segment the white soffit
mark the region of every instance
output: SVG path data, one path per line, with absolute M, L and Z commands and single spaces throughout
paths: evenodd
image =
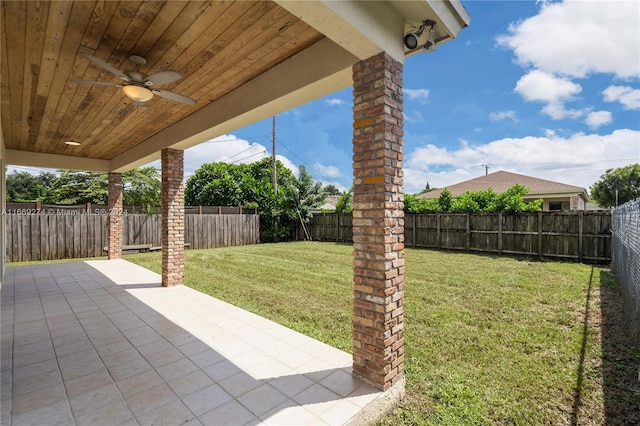
M 361 60 L 367 59 L 383 51 L 387 52 L 396 60 L 404 62 L 404 55 L 402 38 L 404 31 L 404 20 L 388 1 L 332 1 L 322 0 L 318 1 L 282 0 L 274 0 L 282 7 L 326 36 Z
M 36 153 L 27 151 L 11 150 L 8 149 L 4 151 L 7 165 L 15 165 L 31 167 L 77 170 L 86 171 L 109 172 L 109 161 L 104 160 L 81 157 L 42 153 Z
M 411 0 L 401 0 L 399 1 L 392 1 L 391 4 L 406 21 L 406 26 L 405 31 L 413 29 L 420 25 L 424 20 L 429 19 L 436 21 L 436 39 L 439 43 L 452 40 L 456 37 L 459 32 L 470 24 L 471 19 L 461 2 L 458 0 L 423 0 L 419 1 Z

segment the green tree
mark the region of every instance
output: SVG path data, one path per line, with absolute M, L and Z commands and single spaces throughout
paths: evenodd
M 325 202 L 327 194 L 322 186 L 321 182 L 314 182 L 312 176 L 308 173 L 303 165 L 299 165 L 299 175 L 290 189 L 292 198 L 296 207 L 299 211 L 299 215 L 306 224 L 312 217 L 311 209 L 320 206 Z
M 344 192 L 336 202 L 335 211 L 338 213 L 351 213 L 353 210 L 353 188 L 350 188 L 348 191 Z
M 46 202 L 54 204 L 83 204 L 88 203 L 104 205 L 108 203 L 108 175 L 104 173 L 87 172 L 67 170 L 59 170 L 52 180 L 46 196 Z M 155 167 L 149 166 L 131 170 L 123 173 L 123 204 L 134 206 L 147 206 L 155 207 L 161 205 L 161 188 L 160 171 Z
M 448 189 L 444 189 L 438 198 L 438 203 L 440 207 L 441 211 L 446 212 L 450 211 L 453 202 L 453 198 L 451 193 Z
M 453 197 L 449 190 L 445 189 L 438 198 L 432 199 L 418 199 L 416 195 L 405 195 L 405 212 L 410 213 L 460 212 L 458 213 L 475 212 L 495 212 L 499 211 L 510 212 L 539 211 L 542 207 L 542 198 L 525 204 L 524 197 L 529 190 L 521 185 L 515 185 L 503 193 L 497 194 L 490 188 L 486 190 L 478 191 L 468 191 L 457 197 Z
M 425 186 L 425 188 L 420 191 L 420 194 L 429 192 L 434 190 L 437 188 L 432 188 L 429 183 L 428 181 Z
M 6 176 L 6 187 L 7 201 L 13 202 L 38 201 L 42 201 L 46 199 L 47 192 L 55 175 L 48 172 L 40 172 L 37 176 L 24 171 L 14 171 Z
M 334 185 L 333 184 L 329 184 L 324 187 L 324 192 L 328 195 L 340 195 L 341 193 L 340 189 Z
M 83 204 L 87 203 L 102 204 L 107 204 L 108 193 L 107 176 L 105 173 L 98 173 L 67 170 L 58 170 L 56 177 L 52 180 L 50 189 L 47 194 L 46 202 L 56 204 Z
M 538 199 L 525 204 L 524 200 L 524 196 L 530 191 L 522 185 L 517 184 L 497 196 L 495 210 L 497 211 L 512 212 L 510 213 L 518 212 L 537 211 L 541 210 L 543 199 Z
M 200 205 L 242 206 L 257 209 L 260 217 L 263 236 L 270 241 L 284 240 L 292 237 L 301 219 L 307 223 L 311 216 L 311 208 L 316 207 L 324 201 L 325 196 L 321 183 L 315 183 L 305 168 L 301 166 L 298 178 L 280 162 L 276 162 L 277 180 L 277 194 L 273 187 L 271 161 L 267 158 L 254 163 L 237 165 L 222 163 L 203 164 L 187 181 L 185 189 L 185 199 L 187 204 Z
M 122 174 L 124 187 L 123 196 L 123 204 L 129 206 L 141 206 L 150 208 L 149 213 L 156 210 L 154 208 L 161 205 L 161 189 L 162 185 L 159 168 L 148 166 L 130 170 Z
M 616 190 L 618 206 L 640 197 L 640 163 L 636 163 L 615 169 L 609 169 L 601 176 L 600 180 L 595 183 L 591 186 L 591 198 L 601 207 L 608 208 L 616 205 Z
M 237 166 L 221 162 L 204 164 L 196 170 L 195 174 L 188 179 L 185 188 L 185 205 L 238 206 L 243 204 L 243 199 L 242 178 L 244 165 Z
M 417 195 L 411 194 L 405 194 L 404 199 L 404 211 L 407 213 L 434 213 L 441 212 L 442 210 L 437 198 L 435 199 L 418 199 Z

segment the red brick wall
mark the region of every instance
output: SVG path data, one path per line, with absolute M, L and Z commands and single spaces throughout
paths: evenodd
M 122 248 L 123 232 L 122 225 L 123 197 L 123 189 L 122 174 L 118 173 L 109 173 L 108 180 L 108 259 L 116 259 L 122 257 Z
M 161 153 L 162 181 L 162 286 L 182 285 L 184 281 L 184 195 L 183 172 L 183 163 L 184 151 L 164 148 Z
M 353 355 L 354 359 L 353 370 L 355 376 L 368 382 L 385 391 L 404 378 L 403 302 L 404 298 L 404 233 L 402 149 L 403 124 L 402 105 L 402 65 L 384 52 L 357 64 L 353 68 L 354 94 L 354 134 L 353 138 L 354 198 L 353 224 L 354 260 Z

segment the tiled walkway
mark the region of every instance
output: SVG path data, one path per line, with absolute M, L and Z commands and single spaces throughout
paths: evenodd
M 107 260 L 13 267 L 8 267 L 2 289 L 1 396 L 1 425 L 166 425 L 193 424 L 213 425 L 360 424 L 371 418 L 370 413 L 389 396 L 351 378 L 351 355 L 187 287 L 161 288 L 159 275 L 122 260 Z

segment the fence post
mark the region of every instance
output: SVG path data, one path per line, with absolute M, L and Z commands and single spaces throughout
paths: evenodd
M 582 263 L 583 259 L 583 211 L 579 211 L 578 214 L 579 214 L 578 227 L 579 227 L 578 234 L 578 258 L 580 263 Z
M 502 239 L 502 226 L 503 220 L 502 215 L 502 211 L 498 211 L 498 239 L 497 243 L 498 255 L 502 255 L 503 242 Z
M 437 232 L 436 237 L 436 242 L 438 251 L 441 247 L 441 217 L 440 213 L 436 213 L 436 228 Z
M 466 218 L 466 251 L 469 252 L 470 250 L 471 231 L 470 228 L 470 214 L 468 211 Z
M 538 211 L 538 249 L 539 259 L 542 260 L 543 254 L 542 229 L 543 231 L 542 222 L 542 215 L 543 217 L 542 211 Z
M 338 213 L 337 216 L 337 223 L 336 236 L 336 240 L 339 244 L 340 240 L 340 213 Z
M 413 224 L 412 231 L 413 247 L 416 248 L 417 246 L 417 235 L 416 237 L 417 232 L 416 230 L 417 226 L 416 221 L 417 223 L 417 213 L 413 213 L 412 216 L 413 220 L 412 222 Z

